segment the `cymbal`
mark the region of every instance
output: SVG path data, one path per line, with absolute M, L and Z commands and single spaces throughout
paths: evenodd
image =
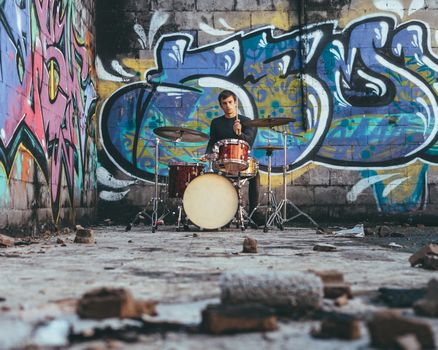
M 268 118 L 257 119 L 245 121 L 241 121 L 244 126 L 267 127 L 272 128 L 270 127 L 285 125 L 292 122 L 294 122 L 297 120 L 294 118 L 276 118 L 266 117 Z
M 172 141 L 179 142 L 206 142 L 210 137 L 206 134 L 197 130 L 186 128 L 180 127 L 176 127 L 166 126 L 164 127 L 160 127 L 153 129 L 154 133 L 158 136 Z
M 264 150 L 268 151 L 283 150 L 283 147 L 280 146 L 276 146 L 269 145 L 265 146 L 262 146 L 254 148 L 256 150 Z

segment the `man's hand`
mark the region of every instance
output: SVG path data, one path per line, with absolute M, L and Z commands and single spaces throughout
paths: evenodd
M 242 126 L 240 122 L 240 120 L 236 119 L 233 126 L 233 129 L 236 135 L 240 135 L 242 131 Z

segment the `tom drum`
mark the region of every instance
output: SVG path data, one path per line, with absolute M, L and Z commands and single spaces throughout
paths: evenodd
M 235 172 L 242 171 L 248 168 L 248 159 L 249 145 L 246 141 L 237 139 L 225 139 L 220 141 L 216 142 L 215 149 L 218 154 L 217 159 L 218 166 L 224 168 L 229 172 Z

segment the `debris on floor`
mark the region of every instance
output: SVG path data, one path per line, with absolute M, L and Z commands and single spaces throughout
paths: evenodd
M 91 244 L 95 243 L 94 231 L 91 229 L 86 229 L 79 225 L 77 225 L 76 228 L 76 235 L 74 241 L 74 243 L 78 243 Z
M 122 288 L 98 288 L 84 294 L 78 304 L 77 313 L 81 318 L 100 319 L 116 317 L 117 318 L 140 318 L 143 314 L 152 315 L 156 314 L 156 302 L 150 301 L 139 301 L 135 300 L 130 291 Z
M 334 338 L 348 340 L 353 340 L 361 338 L 360 325 L 360 321 L 355 317 L 351 315 L 338 313 L 331 313 L 326 315 L 321 322 L 319 329 L 313 329 L 311 333 L 315 338 L 320 338 L 325 339 Z
M 433 270 L 438 270 L 438 244 L 431 243 L 421 248 L 409 258 L 410 265 L 414 267 L 419 265 L 423 268 Z
M 356 238 L 365 237 L 364 225 L 362 224 L 358 224 L 353 227 L 354 228 L 348 229 L 344 229 L 337 231 L 333 232 L 336 237 L 345 237 Z
M 7 247 L 12 247 L 14 245 L 15 241 L 15 239 L 9 236 L 2 234 L 0 234 L 0 247 L 6 248 Z
M 259 331 L 259 332 L 263 332 L 276 330 L 278 328 L 277 317 L 273 309 L 260 304 L 241 304 L 237 305 L 223 304 L 209 304 L 202 312 L 202 318 L 201 329 L 208 333 L 216 334 Z
M 319 309 L 322 302 L 323 292 L 323 285 L 320 278 L 311 273 L 282 271 L 272 271 L 245 270 L 241 271 L 228 271 L 222 274 L 220 279 L 221 299 L 222 303 L 227 304 L 235 304 L 258 303 L 275 308 L 277 312 L 279 312 L 285 315 L 304 314 Z
M 433 279 L 429 281 L 426 294 L 423 298 L 415 302 L 413 306 L 415 313 L 418 315 L 430 317 L 438 317 L 438 279 Z
M 395 348 L 400 339 L 399 336 L 414 335 L 421 344 L 421 348 L 428 349 L 435 349 L 435 342 L 434 333 L 431 326 L 428 322 L 415 318 L 402 316 L 400 313 L 390 310 L 386 310 L 375 313 L 372 318 L 367 324 L 371 339 L 371 345 L 380 349 L 386 349 Z
M 243 248 L 242 253 L 257 253 L 258 251 L 258 244 L 257 240 L 251 237 L 247 236 L 246 236 L 243 242 Z

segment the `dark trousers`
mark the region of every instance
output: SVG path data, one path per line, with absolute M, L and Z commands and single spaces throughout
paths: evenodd
M 256 176 L 252 178 L 248 181 L 248 194 L 249 210 L 248 214 L 251 214 L 254 208 L 257 206 L 259 197 L 260 185 L 260 175 L 258 171 L 256 175 Z

